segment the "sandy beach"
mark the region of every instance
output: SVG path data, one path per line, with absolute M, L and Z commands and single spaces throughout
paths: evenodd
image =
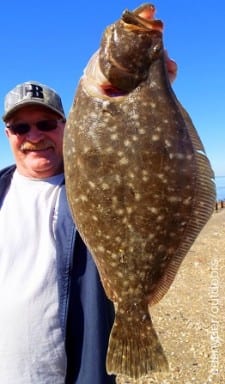
M 135 383 L 140 384 L 212 384 L 225 384 L 225 256 L 225 208 L 214 212 L 212 216 L 197 238 L 183 262 L 172 286 L 160 303 L 151 308 L 151 313 L 155 329 L 158 334 L 168 360 L 170 368 L 168 373 L 153 374 L 149 377 Z M 119 378 L 118 383 L 128 383 Z

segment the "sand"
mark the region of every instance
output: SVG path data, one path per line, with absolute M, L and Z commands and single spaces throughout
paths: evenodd
M 151 308 L 151 313 L 154 326 L 163 347 L 169 363 L 169 372 L 153 374 L 147 378 L 132 383 L 118 377 L 118 384 L 127 383 L 148 384 L 220 384 L 225 383 L 225 208 L 214 212 L 209 221 L 203 229 L 184 260 L 170 289 L 160 303 Z

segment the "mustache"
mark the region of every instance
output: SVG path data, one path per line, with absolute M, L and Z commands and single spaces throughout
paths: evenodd
M 44 139 L 46 140 L 40 140 L 39 142 L 35 143 L 29 142 L 31 141 L 26 141 L 22 143 L 20 147 L 21 151 L 36 151 L 45 150 L 51 148 L 55 148 L 55 144 L 50 140 L 48 139 Z

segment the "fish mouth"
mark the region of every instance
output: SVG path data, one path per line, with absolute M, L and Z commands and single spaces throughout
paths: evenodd
M 156 10 L 154 5 L 150 4 L 144 4 L 136 9 L 132 12 L 128 10 L 125 10 L 122 15 L 122 19 L 125 24 L 127 24 L 127 28 L 135 30 L 136 29 L 141 29 L 153 31 L 157 31 L 162 32 L 163 30 L 163 21 L 154 19 Z
M 156 10 L 153 4 L 144 4 L 132 11 L 126 10 L 123 13 L 121 19 L 107 28 L 105 32 L 101 47 L 91 59 L 88 66 L 85 70 L 84 75 L 82 80 L 86 90 L 93 96 L 97 94 L 102 97 L 111 98 L 119 98 L 124 97 L 147 77 L 149 63 L 151 59 L 149 53 L 149 47 L 155 44 L 156 48 L 154 55 L 156 56 L 161 47 L 160 43 L 156 43 L 162 40 L 163 24 L 161 20 L 155 20 L 155 14 Z M 142 35 L 144 38 L 137 38 L 137 50 L 134 55 L 132 51 L 125 43 L 126 37 L 128 41 L 132 40 L 132 34 L 137 35 Z M 118 43 L 124 39 L 121 50 Z

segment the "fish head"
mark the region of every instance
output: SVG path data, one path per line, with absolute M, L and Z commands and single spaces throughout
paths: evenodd
M 162 38 L 163 26 L 162 21 L 154 19 L 155 7 L 150 4 L 145 4 L 133 11 L 125 10 L 120 20 L 109 26 L 106 29 L 102 39 L 101 47 L 99 51 L 99 65 L 103 74 L 113 86 L 126 92 L 131 91 L 147 78 L 149 71 L 149 67 L 153 61 L 164 56 L 164 51 Z

